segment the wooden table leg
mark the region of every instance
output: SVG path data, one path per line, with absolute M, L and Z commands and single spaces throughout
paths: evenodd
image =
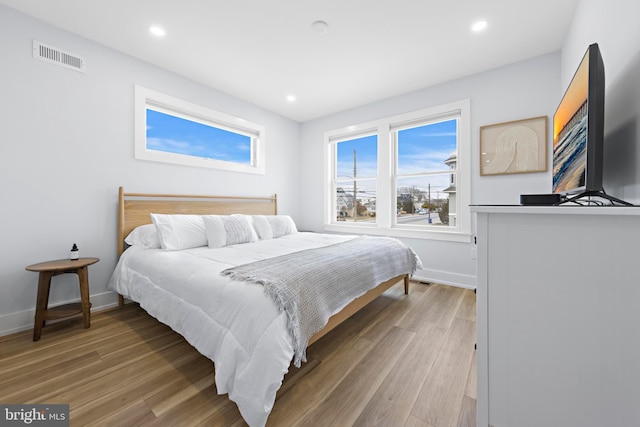
M 52 274 L 51 272 L 40 272 L 39 274 L 38 291 L 36 308 L 33 337 L 33 341 L 38 341 L 41 337 L 42 328 L 43 328 L 45 320 L 45 314 L 48 307 L 48 302 L 50 286 Z
M 89 296 L 88 277 L 88 267 L 82 267 L 77 270 L 79 280 L 81 299 L 82 311 L 84 323 L 84 328 L 90 328 L 90 309 L 91 305 Z

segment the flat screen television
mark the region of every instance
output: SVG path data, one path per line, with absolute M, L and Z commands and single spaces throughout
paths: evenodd
M 603 192 L 604 101 L 605 93 L 605 74 L 603 60 L 597 43 L 589 46 L 572 79 L 553 117 L 553 193 L 565 195 L 597 195 Z

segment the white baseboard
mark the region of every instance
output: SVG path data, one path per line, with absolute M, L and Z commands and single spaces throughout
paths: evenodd
M 3 336 L 32 329 L 34 325 L 35 307 L 28 310 L 7 314 L 0 316 L 0 336 Z M 91 309 L 92 312 L 106 309 L 112 307 L 117 306 L 118 302 L 118 298 L 116 294 L 112 292 L 107 292 L 90 296 L 92 306 Z M 74 302 L 78 302 L 78 300 L 56 303 L 55 306 Z
M 458 274 L 442 271 L 426 269 L 420 269 L 412 277 L 413 280 L 429 283 L 436 283 L 470 289 L 476 288 L 476 277 L 468 275 Z M 35 315 L 35 307 L 32 309 L 0 316 L 0 337 L 27 330 L 32 329 Z M 91 311 L 93 312 L 117 306 L 118 302 L 117 294 L 111 292 L 105 292 L 100 294 L 92 295 L 90 297 L 92 305 Z M 55 305 L 62 305 L 68 303 L 78 301 L 66 301 Z
M 470 289 L 476 289 L 476 276 L 466 275 L 436 270 L 422 269 L 417 271 L 412 277 L 413 280 L 429 283 L 436 283 Z

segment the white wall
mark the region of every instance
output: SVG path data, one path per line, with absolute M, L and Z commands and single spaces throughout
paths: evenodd
M 604 2 L 600 0 L 582 0 L 578 5 L 573 22 L 562 49 L 561 69 L 562 85 L 566 88 L 589 44 L 598 42 L 603 58 L 606 77 L 605 112 L 604 185 L 606 192 L 631 203 L 640 204 L 640 140 L 640 26 L 637 21 L 640 16 L 640 2 L 636 0 L 612 0 Z
M 24 266 L 46 260 L 66 258 L 73 242 L 78 244 L 81 256 L 97 256 L 102 260 L 89 268 L 91 296 L 94 309 L 115 302 L 115 296 L 106 290 L 106 284 L 116 262 L 116 216 L 118 187 L 122 186 L 129 191 L 198 194 L 263 195 L 278 194 L 280 212 L 296 216 L 299 210 L 297 177 L 299 124 L 227 95 L 195 83 L 7 8 L 0 5 L 0 165 L 1 199 L 0 226 L 0 335 L 32 326 L 37 286 L 37 273 L 25 271 Z M 264 125 L 267 129 L 267 173 L 263 176 L 218 171 L 135 160 L 133 156 L 134 118 L 134 83 Z M 33 38 L 84 57 L 87 63 L 87 75 L 31 58 Z M 56 304 L 80 298 L 76 278 L 70 275 L 54 277 L 50 302 Z
M 561 96 L 559 75 L 560 53 L 556 52 L 539 57 L 386 100 L 302 124 L 300 163 L 301 180 L 303 187 L 299 205 L 305 207 L 299 221 L 299 227 L 322 232 L 323 152 L 323 135 L 325 131 L 438 105 L 466 98 L 471 99 L 471 181 L 471 204 L 518 204 L 520 194 L 547 193 L 551 192 L 551 172 L 541 173 L 479 177 L 479 126 L 540 116 L 551 116 Z M 414 248 L 423 261 L 425 269 L 415 273 L 417 278 L 464 286 L 475 286 L 475 261 L 471 257 L 471 244 L 411 239 L 401 239 Z M 548 157 L 550 163 L 551 154 L 549 150 Z
M 301 229 L 322 231 L 323 135 L 325 131 L 462 99 L 471 98 L 472 154 L 471 203 L 476 204 L 518 204 L 520 194 L 550 192 L 551 172 L 489 177 L 479 177 L 479 126 L 544 115 L 551 117 L 588 43 L 599 42 L 607 71 L 605 185 L 608 192 L 631 202 L 640 203 L 640 140 L 640 28 L 634 20 L 640 13 L 640 2 L 629 0 L 582 0 L 561 51 L 311 121 L 300 125 L 252 105 L 0 6 L 0 51 L 2 55 L 0 86 L 0 183 L 3 208 L 0 214 L 1 249 L 0 268 L 0 335 L 32 325 L 36 293 L 37 274 L 23 270 L 28 264 L 67 256 L 71 243 L 79 243 L 81 255 L 101 257 L 100 263 L 90 267 L 90 285 L 94 308 L 115 302 L 115 297 L 104 288 L 116 261 L 116 204 L 118 185 L 135 192 L 157 192 L 260 195 L 278 192 L 280 212 L 292 214 Z M 133 87 L 135 83 L 267 126 L 267 175 L 255 176 L 133 160 Z M 465 286 L 475 286 L 475 262 L 471 258 L 470 244 L 403 239 L 415 248 L 427 266 L 417 277 Z M 31 58 L 31 44 L 33 38 L 86 57 L 89 70 L 85 75 Z M 75 278 L 60 276 L 54 278 L 51 300 L 54 304 L 79 298 Z

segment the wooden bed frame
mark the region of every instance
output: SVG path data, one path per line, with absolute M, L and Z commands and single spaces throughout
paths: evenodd
M 277 215 L 277 196 L 261 197 L 188 195 L 137 193 L 125 193 L 123 187 L 119 187 L 119 207 L 117 240 L 118 256 L 126 250 L 127 246 L 124 240 L 129 233 L 138 226 L 151 223 L 151 213 L 173 214 L 224 215 L 236 213 L 254 215 Z M 409 294 L 409 274 L 393 278 L 378 285 L 350 303 L 342 310 L 330 318 L 327 324 L 323 329 L 312 336 L 308 344 L 310 345 L 319 339 L 398 282 L 403 281 L 405 294 Z M 119 294 L 119 305 L 123 307 L 124 301 L 123 296 Z

